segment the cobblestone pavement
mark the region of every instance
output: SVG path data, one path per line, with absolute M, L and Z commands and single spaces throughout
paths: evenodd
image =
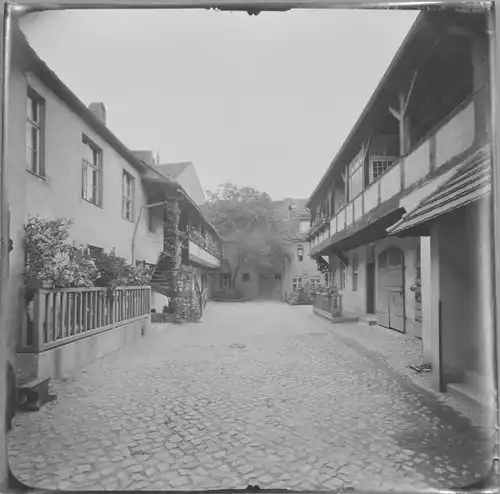
M 327 490 L 350 486 L 372 490 L 443 488 L 471 483 L 488 471 L 489 449 L 477 430 L 458 416 L 442 415 L 438 406 L 391 377 L 376 364 L 335 337 L 321 318 L 312 318 L 290 306 L 270 303 L 212 304 L 200 324 L 159 326 L 140 342 L 95 362 L 75 379 L 52 385 L 59 398 L 38 412 L 17 416 L 9 440 L 10 467 L 18 479 L 32 486 L 54 489 L 164 489 L 243 488 L 252 483 L 264 488 L 316 489 Z

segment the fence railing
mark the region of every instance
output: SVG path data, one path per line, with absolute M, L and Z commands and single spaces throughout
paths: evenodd
M 330 315 L 333 317 L 342 317 L 342 296 L 339 292 L 331 294 L 315 293 L 313 297 L 313 307 Z
M 36 291 L 33 301 L 28 308 L 28 319 L 26 329 L 23 333 L 20 344 L 21 350 L 28 351 L 40 351 L 85 337 L 91 332 L 98 332 L 135 319 L 150 315 L 150 287 L 146 286 L 118 288 L 110 292 L 105 288 L 96 288 L 40 289 Z

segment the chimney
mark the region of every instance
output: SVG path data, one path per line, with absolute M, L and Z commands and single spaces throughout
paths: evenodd
M 93 115 L 105 125 L 106 125 L 106 109 L 103 103 L 101 102 L 94 102 L 89 105 L 89 107 L 90 111 L 94 114 Z
M 147 151 L 141 150 L 137 151 L 133 151 L 133 154 L 138 158 L 150 166 L 154 166 L 155 164 L 154 155 L 153 151 L 145 150 Z

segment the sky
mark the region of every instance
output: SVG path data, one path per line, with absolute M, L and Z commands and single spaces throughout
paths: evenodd
M 417 11 L 384 11 L 320 10 L 268 13 L 252 16 L 242 12 L 222 12 L 198 10 L 71 10 L 31 14 L 22 18 L 21 27 L 37 53 L 84 103 L 105 102 L 108 126 L 129 149 L 158 151 L 162 164 L 189 160 L 194 163 L 204 190 L 213 190 L 227 179 L 240 186 L 252 186 L 268 193 L 274 199 L 309 197 L 352 128 L 417 16 Z

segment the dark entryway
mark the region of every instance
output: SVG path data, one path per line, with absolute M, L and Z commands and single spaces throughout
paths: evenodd
M 276 280 L 275 275 L 266 273 L 260 273 L 259 278 L 258 289 L 259 299 L 264 300 L 280 300 L 281 294 L 281 280 Z
M 375 314 L 375 261 L 370 261 L 372 262 L 367 262 L 366 271 L 366 278 L 367 300 L 367 314 Z

